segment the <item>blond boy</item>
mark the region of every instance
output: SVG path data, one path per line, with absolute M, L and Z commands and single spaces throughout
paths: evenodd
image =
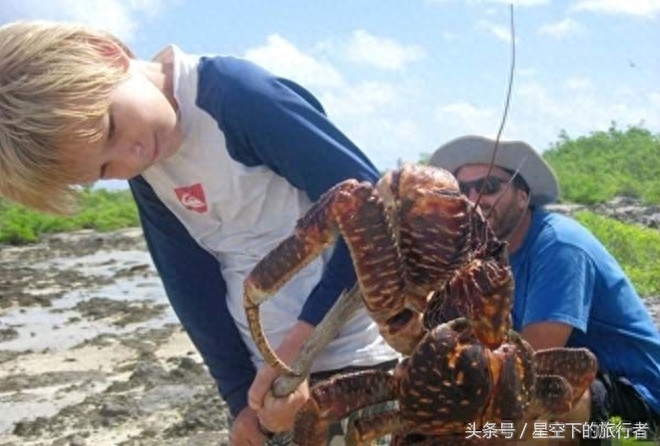
M 67 213 L 75 210 L 75 184 L 89 184 L 101 179 L 127 179 L 135 197 L 147 243 L 173 308 L 207 364 L 235 418 L 231 435 L 233 444 L 263 444 L 264 428 L 280 431 L 290 428 L 296 410 L 306 398 L 304 385 L 288 399 L 277 401 L 266 410 L 262 403 L 275 373 L 264 365 L 249 335 L 242 304 L 242 282 L 255 263 L 292 231 L 295 222 L 326 189 L 347 178 L 375 181 L 378 173 L 366 156 L 327 119 L 322 106 L 309 92 L 289 80 L 278 78 L 245 60 L 231 57 L 200 57 L 186 54 L 174 46 L 166 48 L 151 61 L 136 60 L 124 44 L 106 33 L 72 25 L 25 21 L 0 27 L 0 195 L 44 212 Z M 341 241 L 327 255 L 314 261 L 261 309 L 267 335 L 283 357 L 291 359 L 342 290 L 349 288 L 356 281 L 347 249 Z M 380 339 L 377 328 L 364 312 L 353 318 L 314 363 L 314 373 L 349 367 L 391 366 L 397 355 Z

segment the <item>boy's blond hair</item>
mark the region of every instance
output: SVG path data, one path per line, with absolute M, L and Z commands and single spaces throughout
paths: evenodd
M 118 39 L 104 32 L 69 24 L 34 21 L 13 23 L 0 27 L 0 195 L 27 206 L 43 211 L 57 213 L 70 213 L 76 209 L 76 184 L 80 182 L 80 173 L 75 171 L 75 158 L 85 157 L 85 146 L 102 136 L 102 118 L 108 109 L 110 92 L 127 76 L 119 48 L 129 56 L 133 55 Z

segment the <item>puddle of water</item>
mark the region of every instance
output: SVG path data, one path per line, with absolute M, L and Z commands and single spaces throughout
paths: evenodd
M 33 264 L 36 268 L 45 267 L 45 268 L 52 267 L 62 270 L 69 270 L 73 269 L 82 274 L 88 276 L 92 276 L 111 277 L 116 271 L 138 265 L 149 265 L 149 271 L 155 273 L 155 270 L 148 252 L 141 250 L 121 250 L 111 251 L 101 250 L 92 254 L 76 257 L 60 257 L 47 260 Z
M 69 385 L 46 387 L 36 389 L 32 389 L 18 393 L 13 392 L 2 395 L 0 393 L 0 412 L 2 415 L 0 418 L 0 433 L 9 433 L 14 424 L 22 420 L 32 420 L 38 417 L 50 417 L 58 413 L 61 409 L 70 405 L 79 403 L 83 401 L 87 395 L 85 392 L 65 391 L 67 392 L 57 392 Z M 57 398 L 52 398 L 55 391 L 57 394 Z M 106 387 L 108 384 L 98 384 Z
M 144 328 L 158 328 L 170 323 L 178 323 L 177 319 L 167 300 L 164 290 L 147 253 L 143 251 L 100 251 L 91 255 L 79 257 L 54 259 L 38 263 L 35 267 L 53 267 L 63 270 L 73 269 L 87 276 L 112 277 L 118 271 L 141 265 L 149 265 L 143 272 L 130 277 L 114 279 L 113 283 L 83 290 L 74 290 L 52 301 L 52 307 L 29 307 L 13 309 L 3 314 L 0 328 L 12 327 L 19 333 L 17 338 L 0 343 L 0 349 L 16 351 L 34 350 L 41 351 L 45 349 L 56 350 L 65 350 L 87 340 L 102 334 L 120 334 Z M 140 323 L 134 323 L 121 328 L 103 320 L 91 320 L 83 318 L 78 311 L 72 310 L 78 303 L 95 297 L 123 301 L 149 300 L 155 304 L 167 304 L 164 314 Z
M 3 315 L 3 326 L 11 326 L 18 332 L 18 336 L 14 339 L 0 343 L 0 349 L 16 351 L 23 351 L 27 350 L 40 351 L 45 349 L 56 350 L 65 350 L 102 334 L 120 334 L 130 332 L 140 328 L 158 328 L 170 323 L 178 323 L 171 306 L 166 307 L 164 314 L 140 323 L 130 324 L 124 327 L 120 327 L 102 320 L 89 320 L 81 317 L 79 312 L 71 310 L 65 310 L 59 313 L 52 310 L 72 307 L 77 303 L 94 297 L 98 297 L 122 300 L 135 300 L 150 299 L 160 303 L 167 303 L 163 290 L 156 288 L 147 288 L 138 285 L 132 287 L 135 293 L 124 294 L 131 288 L 124 283 L 123 290 L 103 291 L 74 291 L 57 300 L 51 308 L 31 308 L 14 310 Z

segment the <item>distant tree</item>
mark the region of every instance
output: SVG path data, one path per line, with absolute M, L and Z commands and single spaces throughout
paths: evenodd
M 558 177 L 561 191 L 560 201 L 588 204 L 607 202 L 617 196 L 628 196 L 637 198 L 647 204 L 660 204 L 660 134 L 655 134 L 644 127 L 644 122 L 621 131 L 613 121 L 608 131 L 593 132 L 586 136 L 582 136 L 572 139 L 564 129 L 559 133 L 557 142 L 551 144 L 549 149 L 544 152 L 543 156 L 553 168 Z M 419 163 L 428 164 L 431 154 L 423 151 L 419 156 Z
M 101 231 L 109 231 L 121 228 L 139 226 L 137 207 L 128 190 L 110 191 L 103 189 L 94 190 L 85 187 L 81 192 L 80 212 L 73 216 L 67 217 L 47 214 L 38 212 L 0 198 L 0 243 L 7 243 L 18 244 L 35 242 L 43 233 L 67 232 L 80 229 L 93 229 Z
M 543 155 L 556 172 L 560 184 L 562 201 L 582 203 L 595 203 L 606 202 L 617 196 L 629 196 L 637 198 L 648 204 L 660 203 L 660 134 L 654 134 L 640 125 L 632 126 L 625 130 L 619 130 L 614 122 L 607 131 L 599 131 L 573 139 L 563 130 L 559 135 L 559 141 L 553 144 Z
M 420 154 L 420 158 L 418 162 L 421 164 L 429 164 L 432 154 L 427 152 L 423 152 Z

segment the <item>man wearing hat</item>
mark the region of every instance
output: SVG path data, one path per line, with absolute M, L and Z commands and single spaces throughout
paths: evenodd
M 590 390 L 564 421 L 606 421 L 612 416 L 619 416 L 633 428 L 636 422 L 648 423 L 648 439 L 660 426 L 660 334 L 642 300 L 617 262 L 600 242 L 585 228 L 571 218 L 544 210 L 541 206 L 555 201 L 559 193 L 558 183 L 552 169 L 530 145 L 519 141 L 499 141 L 492 171 L 490 165 L 496 141 L 478 136 L 464 136 L 453 140 L 440 147 L 431 157 L 430 164 L 451 171 L 458 180 L 462 193 L 475 203 L 481 191 L 479 203 L 497 237 L 507 241 L 515 284 L 515 298 L 512 312 L 513 326 L 535 349 L 569 346 L 589 348 L 598 358 L 600 371 Z

